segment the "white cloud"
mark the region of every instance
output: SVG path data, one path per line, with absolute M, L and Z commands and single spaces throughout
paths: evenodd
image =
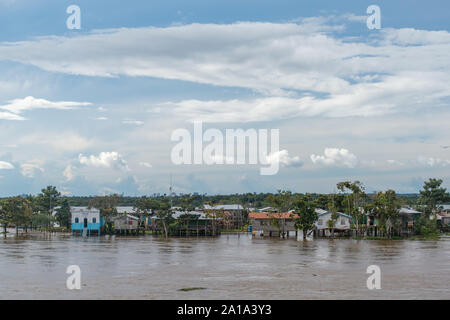
M 21 168 L 21 174 L 25 177 L 30 178 L 34 178 L 35 174 L 37 171 L 44 172 L 44 169 L 39 166 L 38 164 L 30 163 L 25 163 L 20 166 Z
M 404 166 L 404 163 L 400 161 L 396 160 L 395 160 L 389 159 L 391 160 L 387 160 L 387 162 L 389 165 L 400 166 Z
M 291 167 L 299 167 L 303 165 L 303 161 L 297 156 L 291 157 L 286 149 L 284 149 L 277 152 L 270 153 L 266 158 L 268 164 L 272 164 L 277 163 L 281 164 L 282 166 Z
M 11 163 L 3 161 L 0 161 L 0 170 L 5 169 L 3 170 L 7 170 L 14 169 L 14 167 Z
M 450 165 L 450 160 L 448 160 L 437 158 L 420 156 L 417 158 L 417 162 L 421 165 L 431 167 L 445 167 Z
M 52 132 L 38 133 L 27 135 L 23 137 L 19 140 L 20 144 L 33 145 L 42 145 L 50 147 L 56 151 L 61 152 L 67 152 L 80 151 L 90 147 L 93 143 L 92 141 L 86 138 L 79 135 L 78 133 L 70 131 L 65 132 Z
M 312 154 L 310 157 L 313 163 L 318 165 L 329 166 L 337 166 L 353 168 L 358 164 L 358 158 L 354 154 L 350 153 L 348 149 L 330 148 L 325 148 L 324 155 L 316 155 Z
M 24 120 L 26 119 L 20 116 L 23 112 L 38 109 L 48 109 L 67 110 L 76 108 L 82 106 L 88 106 L 92 103 L 84 102 L 60 101 L 56 102 L 48 101 L 49 100 L 35 98 L 31 96 L 21 99 L 16 99 L 8 101 L 8 104 L 4 105 L 0 105 L 0 110 L 6 110 L 0 113 L 0 119 L 9 120 Z
M 74 167 L 72 165 L 68 165 L 63 172 L 63 176 L 65 177 L 66 181 L 71 181 L 73 180 L 75 176 L 74 171 L 73 173 Z
M 122 120 L 122 123 L 126 124 L 137 125 L 139 126 L 144 124 L 144 122 L 139 120 L 131 119 L 126 119 Z
M 152 165 L 150 163 L 146 162 L 140 162 L 139 165 L 147 168 L 152 168 Z
M 123 158 L 118 152 L 101 152 L 98 156 L 92 155 L 88 157 L 80 154 L 78 158 L 80 163 L 89 166 L 109 168 L 113 168 L 122 170 L 127 171 L 129 170 L 127 162 Z
M 26 120 L 25 118 L 16 114 L 9 112 L 0 112 L 0 120 L 20 120 L 18 121 Z
M 176 112 L 191 119 L 195 117 L 209 121 L 263 121 L 289 117 L 322 115 L 332 117 L 369 116 L 441 105 L 450 94 L 450 34 L 446 31 L 432 31 L 409 29 L 384 29 L 366 41 L 360 38 L 338 38 L 333 35 L 336 30 L 342 30 L 341 26 L 335 26 L 336 18 L 315 17 L 299 20 L 299 23 L 279 23 L 245 22 L 230 24 L 196 24 L 166 27 L 126 28 L 98 31 L 83 35 L 66 37 L 56 36 L 39 38 L 35 40 L 12 43 L 0 43 L 0 59 L 16 61 L 37 66 L 44 70 L 92 76 L 145 76 L 203 83 L 212 85 L 248 88 L 264 94 L 261 98 L 251 100 L 209 101 L 188 100 L 173 103 Z M 345 19 L 353 21 L 362 19 L 349 14 Z M 309 92 L 309 96 L 298 96 L 297 92 Z M 183 50 L 179 50 L 179 43 L 183 42 Z

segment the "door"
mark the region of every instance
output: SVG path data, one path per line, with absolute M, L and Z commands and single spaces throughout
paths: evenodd
M 86 218 L 84 218 L 84 228 L 87 228 L 88 224 L 88 219 Z

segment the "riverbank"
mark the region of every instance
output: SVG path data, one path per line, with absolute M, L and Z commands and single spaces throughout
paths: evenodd
M 438 240 L 442 237 L 448 236 L 446 234 L 440 233 L 435 233 L 437 234 L 433 234 L 424 236 L 418 235 L 407 237 L 402 237 L 394 236 L 389 238 L 387 237 L 377 237 L 373 236 L 359 237 L 353 236 L 352 239 L 357 240 L 380 240 L 389 241 L 406 240 L 410 240 L 414 241 L 418 240 L 423 241 L 434 241 Z
M 321 239 L 332 240 L 346 240 L 350 239 L 354 240 L 381 241 L 401 241 L 405 240 L 414 241 L 436 241 L 444 237 L 450 236 L 450 233 L 439 233 L 425 236 L 418 236 L 402 237 L 394 236 L 389 238 L 385 237 L 366 236 L 364 237 L 359 236 L 331 237 L 321 237 L 307 238 L 308 241 Z M 20 230 L 18 236 L 36 235 L 43 234 L 45 235 L 49 234 L 79 237 L 81 236 L 74 235 L 70 232 L 56 229 L 51 231 L 41 230 L 28 230 L 27 232 Z M 221 232 L 221 235 L 227 235 L 250 236 L 252 233 L 238 230 L 227 230 Z M 104 234 L 99 237 L 110 236 L 114 236 L 120 238 L 135 238 L 140 237 L 135 235 L 126 235 Z M 144 235 L 160 238 L 164 238 L 162 234 L 155 234 L 150 230 L 146 230 Z M 204 238 L 204 236 L 172 236 L 167 239 L 176 238 Z M 7 236 L 10 237 L 17 236 L 15 229 L 10 228 L 7 232 Z M 279 240 L 294 240 L 303 241 L 293 237 L 289 237 Z M 278 237 L 256 237 L 259 239 L 278 239 Z M 214 236 L 209 236 L 205 238 L 219 237 L 219 235 Z M 1 236 L 5 234 L 0 231 Z M 92 237 L 98 237 L 97 235 Z

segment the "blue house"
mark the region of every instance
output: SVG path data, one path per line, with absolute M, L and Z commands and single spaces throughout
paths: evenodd
M 72 233 L 76 233 L 82 235 L 91 235 L 93 234 L 100 235 L 101 229 L 105 224 L 104 218 L 100 216 L 100 210 L 93 208 L 88 209 L 87 207 L 71 207 Z

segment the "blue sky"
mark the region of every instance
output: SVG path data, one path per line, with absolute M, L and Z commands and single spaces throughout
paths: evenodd
M 114 192 L 137 195 L 167 192 L 171 173 L 175 192 L 233 193 L 238 192 L 273 192 L 280 188 L 303 192 L 334 192 L 337 181 L 360 179 L 370 191 L 392 188 L 400 192 L 417 192 L 426 178 L 441 177 L 450 186 L 449 96 L 450 64 L 449 1 L 215 1 L 60 1 L 0 0 L 0 196 L 35 192 L 49 184 L 55 185 L 67 195 L 103 194 Z M 192 130 L 193 120 L 203 120 L 205 128 L 230 129 L 280 129 L 281 170 L 274 176 L 261 176 L 257 165 L 228 166 L 174 165 L 170 158 L 172 132 L 180 127 Z M 369 30 L 366 26 L 366 8 L 374 3 L 381 7 L 382 30 Z M 81 8 L 81 30 L 66 29 L 66 8 L 74 3 Z

